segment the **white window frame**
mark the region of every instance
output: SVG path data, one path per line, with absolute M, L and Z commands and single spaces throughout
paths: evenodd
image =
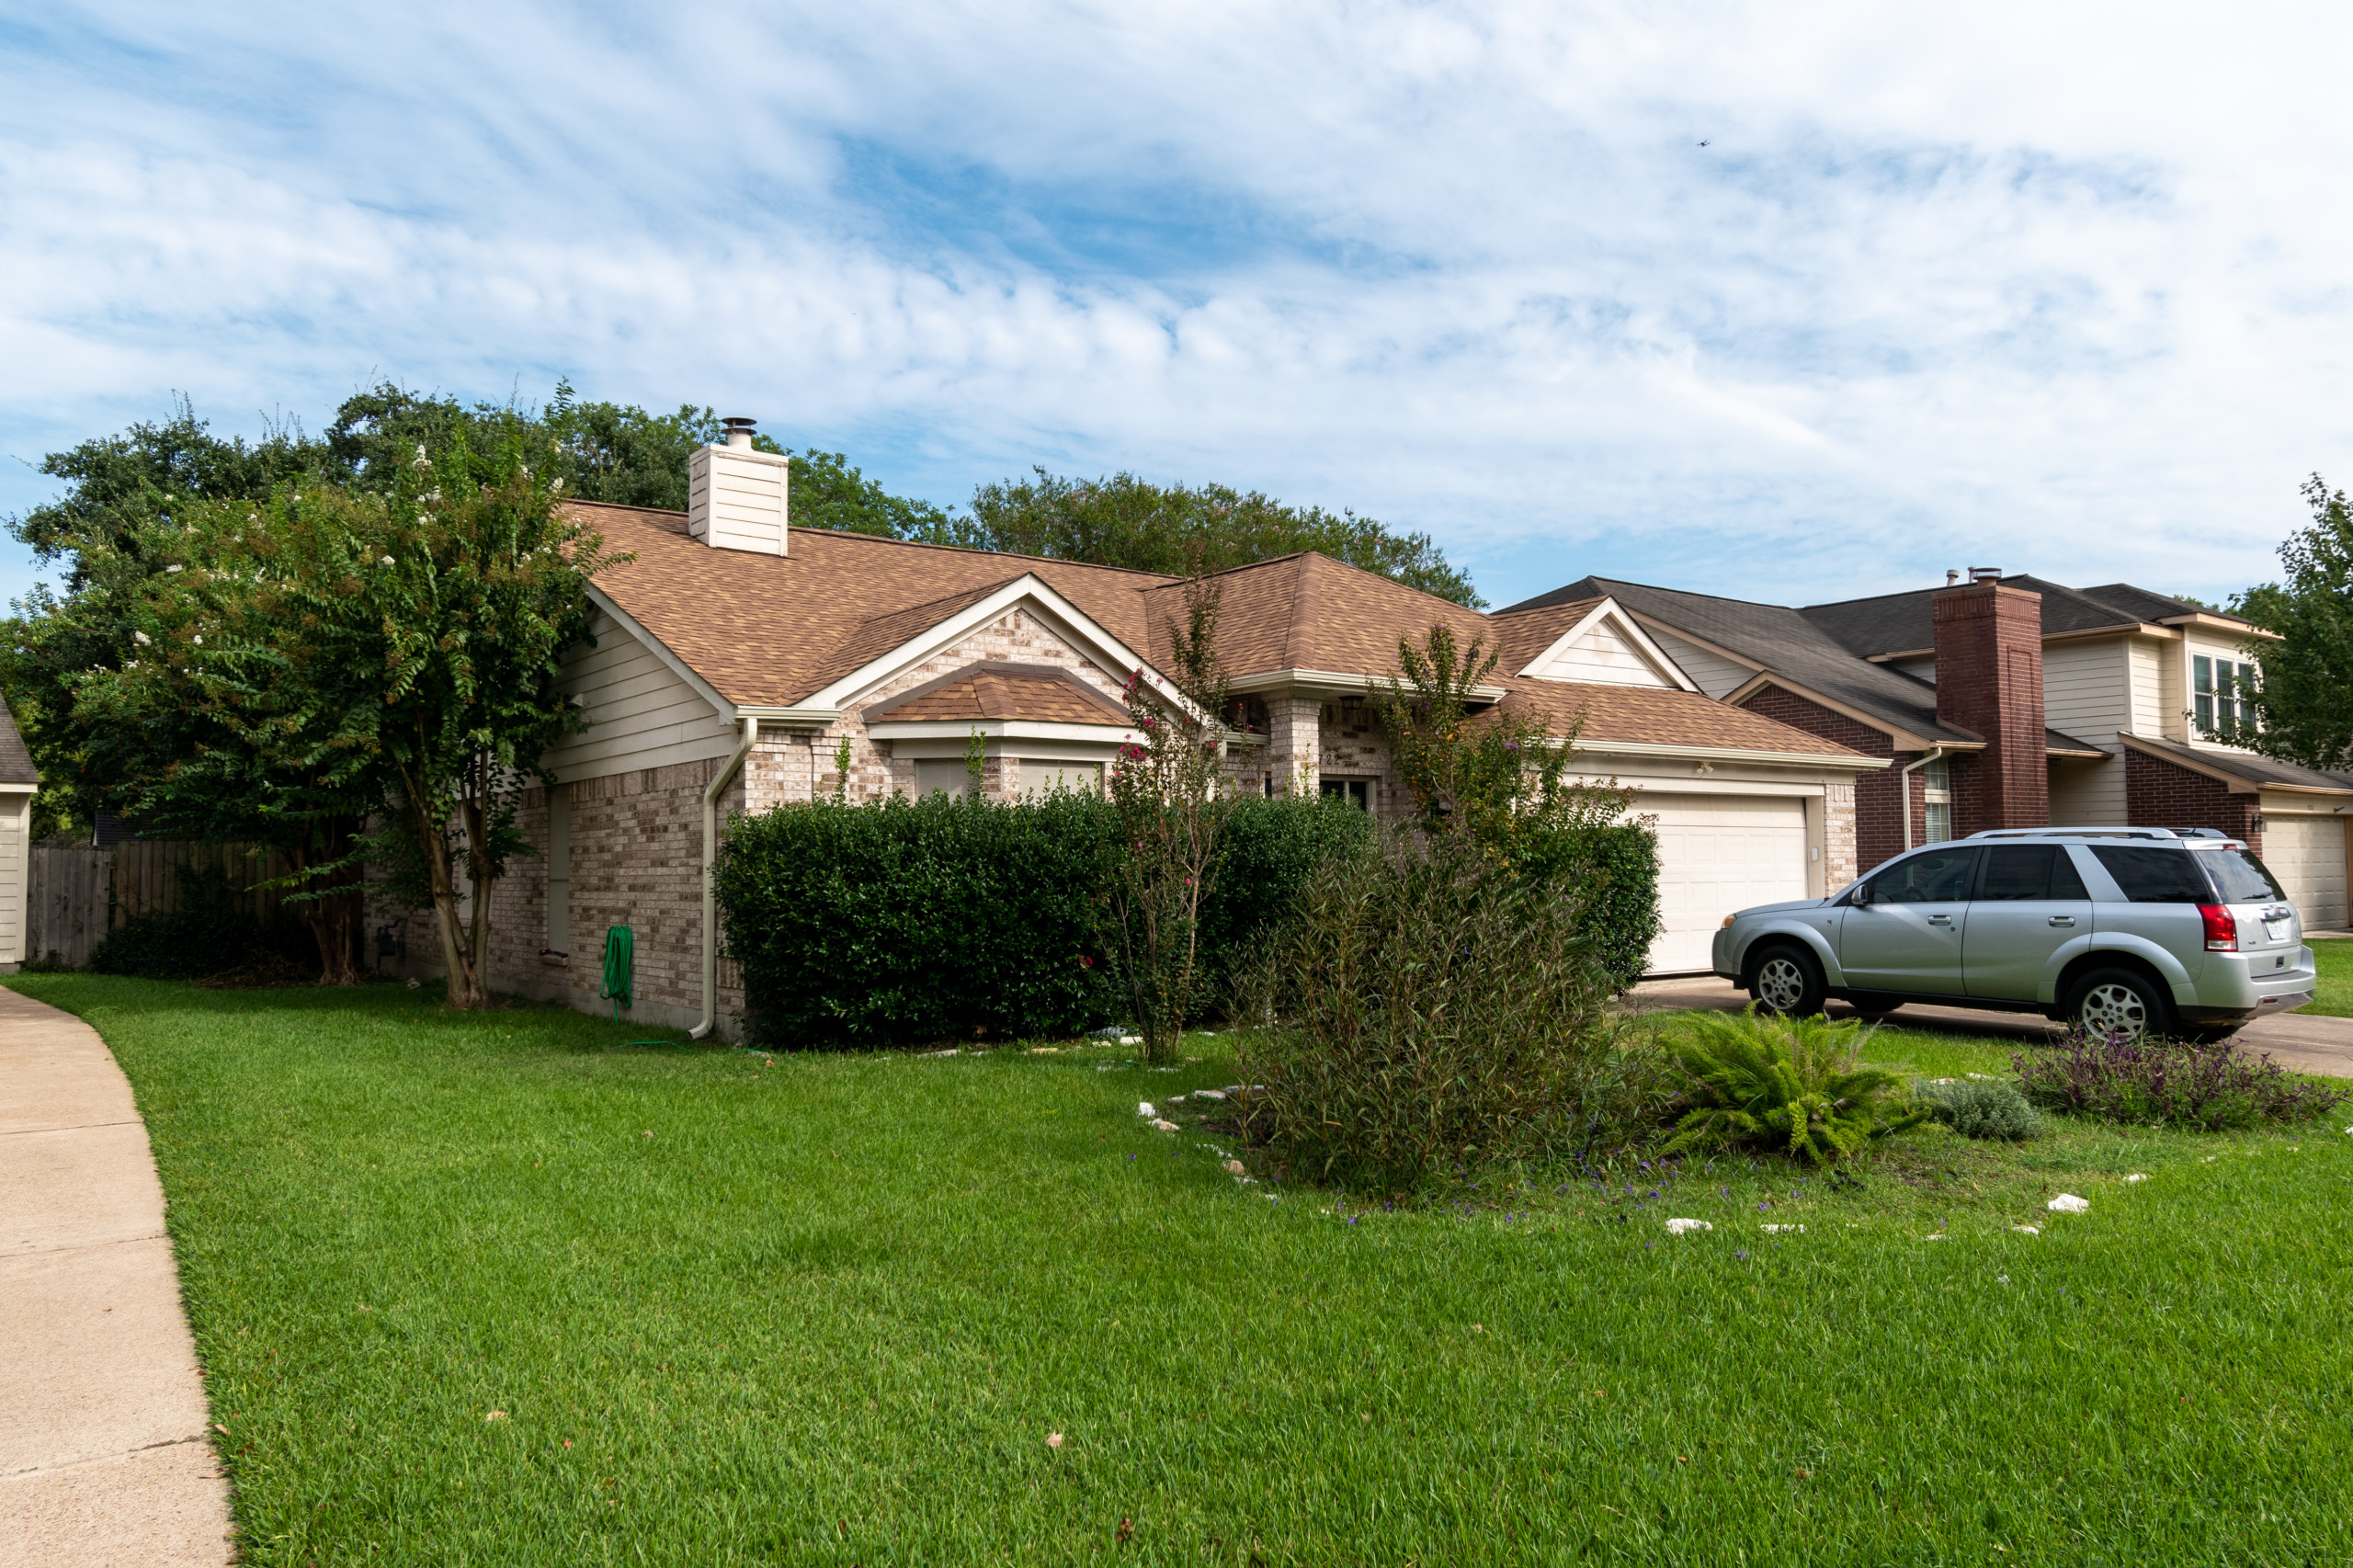
M 1922 791 L 1924 810 L 1923 844 L 1949 842 L 1952 839 L 1949 758 L 1939 757 L 1931 760 L 1922 767 Z

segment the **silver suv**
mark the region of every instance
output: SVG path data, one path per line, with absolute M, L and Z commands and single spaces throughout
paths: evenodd
M 2316 973 L 2297 911 L 2248 846 L 2211 829 L 2097 827 L 1991 831 L 1904 853 L 1825 899 L 1759 906 L 1727 916 L 1712 945 L 1713 971 L 1746 988 L 1764 1009 L 1807 1017 L 1835 996 L 1876 1017 L 1910 1002 L 2040 1013 L 2094 1033 L 2222 1038 L 2256 1016 L 2293 1010 L 2313 999 Z

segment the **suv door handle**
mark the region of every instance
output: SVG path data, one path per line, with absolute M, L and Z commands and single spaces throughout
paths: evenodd
M 2073 915 L 2053 915 L 2049 918 L 2048 925 L 2054 927 L 2073 927 L 2076 922 Z
M 1942 914 L 1935 914 L 1926 916 L 1927 924 L 1934 926 L 1949 926 L 1952 918 L 1949 915 Z

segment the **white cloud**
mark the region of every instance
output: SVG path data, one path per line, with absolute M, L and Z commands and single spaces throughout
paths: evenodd
M 631 23 L 524 10 L 74 13 L 15 39 L 15 103 L 0 115 L 0 450 L 25 456 L 159 412 L 177 387 L 226 428 L 254 429 L 260 408 L 319 415 L 374 374 L 476 395 L 539 397 L 563 372 L 589 394 L 745 408 L 786 439 L 843 447 L 893 485 L 949 501 L 1029 464 L 1224 479 L 1431 529 L 1501 602 L 1590 571 L 1802 600 L 1926 582 L 1967 562 L 2218 594 L 2267 574 L 2305 470 L 2345 468 L 2346 223 L 2324 199 L 2353 143 L 2353 119 L 2323 94 L 2282 91 L 2276 62 L 2340 56 L 2347 25 L 2310 14 L 1981 6 L 1936 16 L 1881 6 L 1516 6 L 989 5 L 759 13 L 710 6 Z M 0 508 L 43 493 L 21 476 L 0 482 Z

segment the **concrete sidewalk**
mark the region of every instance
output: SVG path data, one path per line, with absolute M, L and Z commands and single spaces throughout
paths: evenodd
M 128 1082 L 94 1030 L 68 1014 L 0 989 L 0 1556 L 21 1568 L 226 1564 L 233 1560 L 227 1481 L 209 1442 L 207 1404 L 185 1315 L 154 1165 Z
M 2353 1018 L 2290 1014 L 2258 1019 L 2233 1037 L 2234 1045 L 2252 1055 L 2267 1054 L 2290 1072 L 2353 1077 Z M 2039 1044 L 2053 1043 L 2064 1033 L 2061 1027 L 2037 1015 L 1912 1005 L 1890 1016 L 1890 1021 L 1902 1027 Z M 1748 1005 L 1749 995 L 1723 979 L 1706 976 L 1650 981 L 1639 983 L 1626 999 L 1629 1010 L 1635 1012 L 1702 1008 L 1734 1011 Z M 1833 1019 L 1856 1016 L 1847 1005 L 1835 1001 L 1826 1009 Z

